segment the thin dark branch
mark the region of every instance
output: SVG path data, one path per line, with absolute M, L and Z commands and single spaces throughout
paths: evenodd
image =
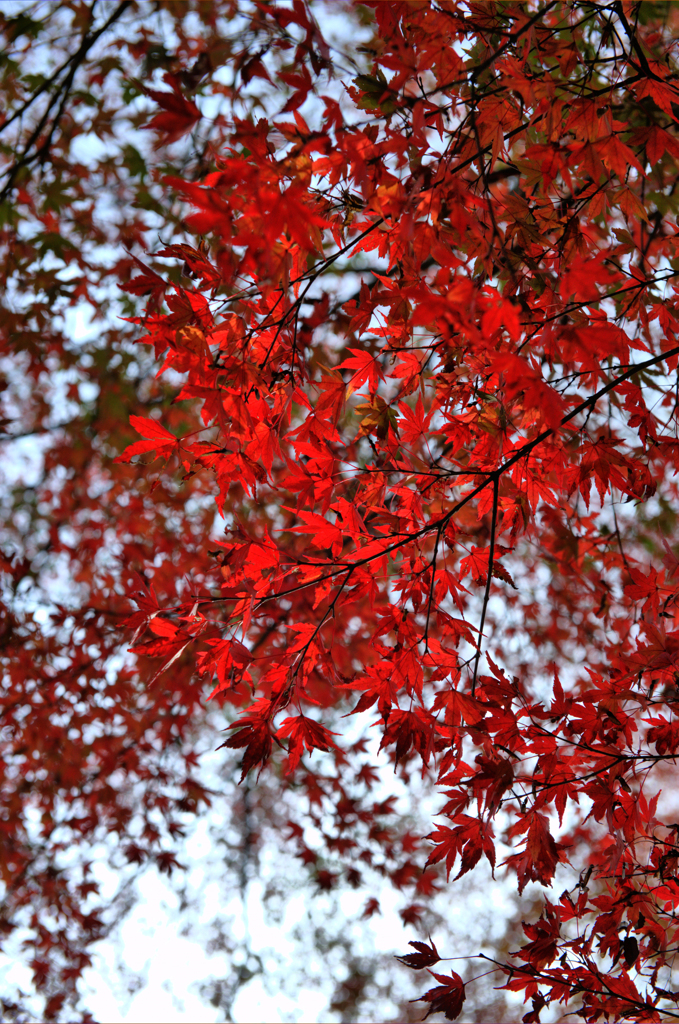
M 474 670 L 470 693 L 474 696 L 476 685 L 482 645 L 483 632 L 490 595 L 491 580 L 493 572 L 493 568 L 498 512 L 499 486 L 499 476 L 494 476 L 493 481 L 493 497 L 489 561 L 480 623 L 477 649 L 474 661 Z
M 70 65 L 70 70 L 57 89 L 38 123 L 31 133 L 24 146 L 21 154 L 3 174 L 8 179 L 0 194 L 0 202 L 4 201 L 13 189 L 19 171 L 35 162 L 46 159 L 50 149 L 54 135 L 60 124 L 76 73 L 84 61 L 90 49 L 103 33 L 114 24 L 131 4 L 133 0 L 123 0 L 102 26 L 94 32 L 85 34 L 77 51 L 53 76 L 51 80 L 33 94 L 30 100 L 7 122 L 0 129 L 2 130 L 36 99 L 38 94 L 47 89 L 64 69 Z M 52 109 L 58 102 L 59 106 L 45 141 L 32 152 L 31 151 L 46 124 Z

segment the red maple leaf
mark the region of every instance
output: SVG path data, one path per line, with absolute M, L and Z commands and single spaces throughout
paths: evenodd
M 336 746 L 332 738 L 335 734 L 319 723 L 303 715 L 286 718 L 275 734 L 280 738 L 290 738 L 288 753 L 288 774 L 292 773 L 298 766 L 304 747 L 311 753 L 315 748 L 326 752 Z
M 177 76 L 169 73 L 164 76 L 165 81 L 171 86 L 173 92 L 162 92 L 157 90 L 145 89 L 146 94 L 157 102 L 162 109 L 161 113 L 156 114 L 143 128 L 158 132 L 161 137 L 157 144 L 168 145 L 176 141 L 193 128 L 194 124 L 201 118 L 201 113 L 193 101 L 186 98 L 181 91 L 181 83 Z
M 429 945 L 423 942 L 417 941 L 410 941 L 409 943 L 417 952 L 396 957 L 401 963 L 414 969 L 427 968 L 438 962 L 441 958 L 433 942 Z
M 384 379 L 382 368 L 376 358 L 370 353 L 364 350 L 350 348 L 351 356 L 338 366 L 339 371 L 344 368 L 355 370 L 346 391 L 347 397 L 359 389 L 368 381 L 370 397 L 375 396 L 380 381 Z
M 241 782 L 252 768 L 259 764 L 261 769 L 266 763 L 271 754 L 272 746 L 272 737 L 270 725 L 272 706 L 271 700 L 264 698 L 259 698 L 248 708 L 247 712 L 227 728 L 239 730 L 216 749 L 223 747 L 236 748 L 245 747 L 241 768 Z
M 157 457 L 169 457 L 177 447 L 179 443 L 177 438 L 156 421 L 146 417 L 132 415 L 129 422 L 142 436 L 145 440 L 135 442 L 127 447 L 120 455 L 115 458 L 114 462 L 129 463 L 134 456 L 153 451 L 157 451 Z
M 440 984 L 428 990 L 418 1001 L 424 1001 L 430 1004 L 424 1019 L 432 1013 L 443 1013 L 447 1020 L 455 1020 L 461 1012 L 465 999 L 465 986 L 461 977 L 453 972 L 448 976 L 440 975 L 431 971 L 429 972 Z

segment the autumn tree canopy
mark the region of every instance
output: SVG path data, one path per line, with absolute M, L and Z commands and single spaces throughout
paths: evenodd
M 131 863 L 154 857 L 170 871 L 177 814 L 198 813 L 204 798 L 190 745 L 209 699 L 226 715 L 223 758 L 306 798 L 310 811 L 290 824 L 290 840 L 317 879 L 326 854 L 358 885 L 370 863 L 397 887 L 416 884 L 409 917 L 415 927 L 431 880 L 445 875 L 451 891 L 483 859 L 517 886 L 542 885 L 544 908 L 510 956 L 477 960 L 473 970 L 526 997 L 526 1022 L 571 1012 L 586 1021 L 679 1019 L 674 957 L 679 938 L 678 809 L 673 799 L 677 747 L 678 571 L 679 161 L 676 3 L 368 1 L 345 8 L 356 29 L 334 43 L 317 3 L 166 3 L 144 27 L 136 3 L 38 5 L 4 21 L 2 179 L 6 436 L 35 435 L 44 454 L 41 479 L 6 495 L 4 628 L 3 931 L 10 934 L 22 908 L 32 907 L 35 983 L 48 997 L 48 1018 L 69 1004 L 100 924 L 82 908 L 97 883 L 53 868 L 57 849 L 107 830 Z M 405 783 L 421 774 L 440 793 L 429 835 L 396 841 L 372 792 L 376 746 Z M 421 935 L 403 956 L 425 1011 L 464 1019 L 465 984 L 442 945 Z M 89 304 L 97 329 L 79 344 L 68 336 L 68 311 Z M 143 792 L 142 829 L 130 835 L 132 791 Z M 141 151 L 125 141 L 125 132 L 143 127 L 150 142 Z M 38 72 L 31 66 L 39 43 L 48 53 Z

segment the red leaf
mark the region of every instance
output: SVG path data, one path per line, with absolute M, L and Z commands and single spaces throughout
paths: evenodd
M 453 972 L 448 976 L 440 975 L 430 971 L 432 975 L 440 984 L 426 992 L 418 1001 L 424 1001 L 430 1004 L 428 1011 L 425 1015 L 425 1019 L 432 1013 L 443 1013 L 447 1020 L 455 1020 L 461 1012 L 465 999 L 465 986 L 461 977 Z
M 370 897 L 366 902 L 363 912 L 361 916 L 364 919 L 368 919 L 376 913 L 380 913 L 380 905 L 378 900 L 374 897 Z
M 409 943 L 417 952 L 396 957 L 401 963 L 414 969 L 427 968 L 438 962 L 441 958 L 433 942 L 430 946 L 423 942 L 417 941 L 410 941 Z
M 519 892 L 522 892 L 528 881 L 539 881 L 544 885 L 548 885 L 554 876 L 557 863 L 565 859 L 565 845 L 556 843 L 551 834 L 547 817 L 533 810 L 517 822 L 510 831 L 510 835 L 528 831 L 524 852 L 508 857 L 504 863 L 512 865 L 516 870 L 519 883 Z
M 298 766 L 304 747 L 311 753 L 315 748 L 327 752 L 336 745 L 332 738 L 333 735 L 337 735 L 313 720 L 303 715 L 286 718 L 276 733 L 278 738 L 290 738 L 288 754 L 289 763 L 287 773 L 292 773 Z
M 260 698 L 251 705 L 247 712 L 227 728 L 239 730 L 219 747 L 237 748 L 246 747 L 242 762 L 241 783 L 249 771 L 258 764 L 263 767 L 270 757 L 272 749 L 272 737 L 270 727 L 270 719 L 272 708 L 272 701 L 265 698 Z
M 164 79 L 172 86 L 173 92 L 163 92 L 147 89 L 145 93 L 157 102 L 164 112 L 157 114 L 143 127 L 150 130 L 155 130 L 162 136 L 158 144 L 168 145 L 177 140 L 192 128 L 200 118 L 201 114 L 194 102 L 181 95 L 179 79 L 175 76 L 167 74 Z
M 131 425 L 147 440 L 135 442 L 127 447 L 122 453 L 112 461 L 119 463 L 129 463 L 135 455 L 144 454 L 150 451 L 157 451 L 159 456 L 169 457 L 179 443 L 177 438 L 156 421 L 146 417 L 131 415 L 130 420 Z
M 347 397 L 361 388 L 366 381 L 369 383 L 369 391 L 371 398 L 375 396 L 380 381 L 384 379 L 383 371 L 377 359 L 367 350 L 350 348 L 351 356 L 338 366 L 339 370 L 346 368 L 355 370 L 347 389 Z
M 131 425 L 145 438 L 159 438 L 172 443 L 176 443 L 176 437 L 168 431 L 156 420 L 146 417 L 131 415 L 130 420 Z

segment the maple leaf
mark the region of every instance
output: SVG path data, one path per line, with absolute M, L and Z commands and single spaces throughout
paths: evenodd
M 443 1013 L 447 1020 L 455 1020 L 461 1012 L 465 999 L 465 986 L 461 977 L 454 972 L 447 976 L 437 974 L 431 971 L 432 976 L 438 981 L 439 985 L 428 990 L 418 1001 L 424 1001 L 430 1004 L 428 1011 L 425 1015 L 425 1019 L 432 1013 Z
M 169 457 L 173 452 L 179 443 L 177 438 L 163 427 L 156 421 L 146 417 L 133 415 L 129 417 L 131 424 L 145 440 L 135 442 L 127 447 L 124 452 L 115 458 L 114 462 L 129 463 L 134 456 L 154 451 L 158 453 L 157 457 Z
M 336 426 L 346 400 L 347 394 L 346 386 L 340 374 L 336 370 L 332 370 L 317 382 L 316 386 L 321 393 L 315 405 L 315 413 L 320 418 L 327 418 L 329 422 Z
M 664 579 L 652 568 L 647 576 L 630 565 L 629 573 L 633 582 L 624 584 L 624 591 L 631 599 L 644 601 L 643 610 L 651 609 L 657 613 L 659 601 L 659 588 Z
M 399 409 L 402 414 L 402 418 L 398 420 L 399 435 L 404 442 L 411 444 L 416 442 L 422 437 L 426 437 L 427 435 L 433 412 L 429 412 L 425 417 L 424 408 L 421 401 L 418 397 L 418 399 L 415 410 L 411 410 L 408 406 L 403 403 L 399 403 Z
M 427 836 L 438 848 L 431 852 L 427 861 L 427 866 L 438 862 L 445 858 L 448 879 L 457 857 L 461 856 L 461 866 L 456 879 L 473 869 L 484 853 L 493 869 L 495 865 L 495 852 L 492 827 L 463 813 L 455 817 L 456 827 L 452 828 L 446 826 L 436 825 L 436 831 Z
M 394 757 L 396 764 L 407 755 L 413 744 L 426 764 L 433 748 L 435 722 L 422 708 L 417 708 L 414 712 L 395 709 L 390 713 L 388 723 L 380 746 L 380 750 L 389 743 L 395 743 L 395 750 Z
M 200 119 L 201 114 L 194 102 L 182 95 L 180 82 L 175 75 L 169 73 L 164 76 L 165 80 L 172 88 L 172 92 L 162 92 L 157 90 L 145 89 L 145 94 L 157 102 L 164 112 L 156 114 L 143 128 L 158 132 L 161 137 L 157 145 L 168 145 L 176 141 L 193 128 L 194 124 Z
M 433 942 L 429 945 L 419 941 L 410 941 L 409 943 L 417 952 L 395 957 L 402 963 L 414 969 L 418 969 L 430 967 L 441 959 Z
M 376 913 L 380 913 L 380 905 L 378 900 L 374 897 L 370 897 L 366 902 L 363 912 L 361 916 L 364 919 L 368 919 Z
M 470 572 L 475 582 L 480 584 L 485 582 L 487 576 L 490 553 L 489 549 L 484 549 L 473 546 L 470 554 L 460 562 L 460 573 L 462 578 Z M 516 590 L 516 587 L 510 574 L 498 560 L 494 559 L 493 564 L 492 575 L 508 583 Z
M 456 725 L 462 720 L 468 725 L 477 725 L 484 717 L 484 709 L 476 699 L 456 689 L 451 689 L 437 694 L 434 704 L 435 711 L 444 706 L 449 707 L 452 713 L 453 721 Z
M 534 967 L 540 969 L 552 963 L 555 957 L 560 936 L 560 928 L 561 920 L 557 909 L 546 900 L 545 909 L 538 920 L 532 924 L 522 923 L 523 930 L 529 940 L 516 955 L 520 958 Z
M 261 769 L 266 763 L 271 754 L 272 748 L 272 736 L 270 726 L 270 719 L 272 707 L 272 701 L 266 698 L 259 698 L 251 705 L 246 714 L 242 716 L 227 728 L 239 730 L 219 747 L 237 748 L 246 747 L 241 767 L 241 782 L 252 768 L 259 764 Z
M 132 294 L 140 296 L 149 295 L 149 309 L 157 309 L 167 287 L 166 281 L 159 275 L 132 254 L 132 260 L 142 272 L 121 286 L 123 290 Z
M 286 718 L 276 733 L 278 738 L 290 738 L 288 753 L 288 774 L 292 773 L 298 766 L 304 747 L 311 753 L 315 748 L 326 752 L 336 746 L 332 738 L 335 734 L 319 723 L 303 715 Z
M 183 260 L 183 274 L 188 277 L 199 277 L 204 285 L 217 286 L 221 280 L 221 275 L 219 271 L 209 260 L 205 252 L 185 243 L 167 246 L 153 255 L 161 257 L 175 257 Z M 224 331 L 216 331 L 213 336 L 216 342 L 218 340 L 223 344 L 225 340 L 232 342 L 234 335 L 233 329 Z M 228 319 L 226 323 L 231 327 L 231 323 Z
M 296 514 L 305 525 L 289 527 L 290 532 L 308 534 L 313 537 L 312 544 L 321 549 L 331 548 L 334 555 L 340 554 L 342 547 L 343 537 L 341 529 L 336 525 L 329 522 L 322 516 L 315 513 L 301 511 Z M 285 511 L 294 511 L 284 506 Z
M 368 381 L 370 397 L 374 398 L 380 382 L 385 378 L 379 361 L 371 354 L 365 350 L 349 348 L 352 355 L 337 367 L 338 371 L 345 368 L 355 370 L 346 391 L 347 397 L 359 389 Z
M 524 852 L 508 857 L 504 863 L 515 867 L 519 883 L 519 890 L 521 893 L 528 881 L 538 881 L 548 885 L 554 875 L 558 862 L 565 859 L 565 846 L 555 842 L 551 834 L 547 818 L 538 812 L 532 811 L 512 828 L 509 833 L 528 832 Z

